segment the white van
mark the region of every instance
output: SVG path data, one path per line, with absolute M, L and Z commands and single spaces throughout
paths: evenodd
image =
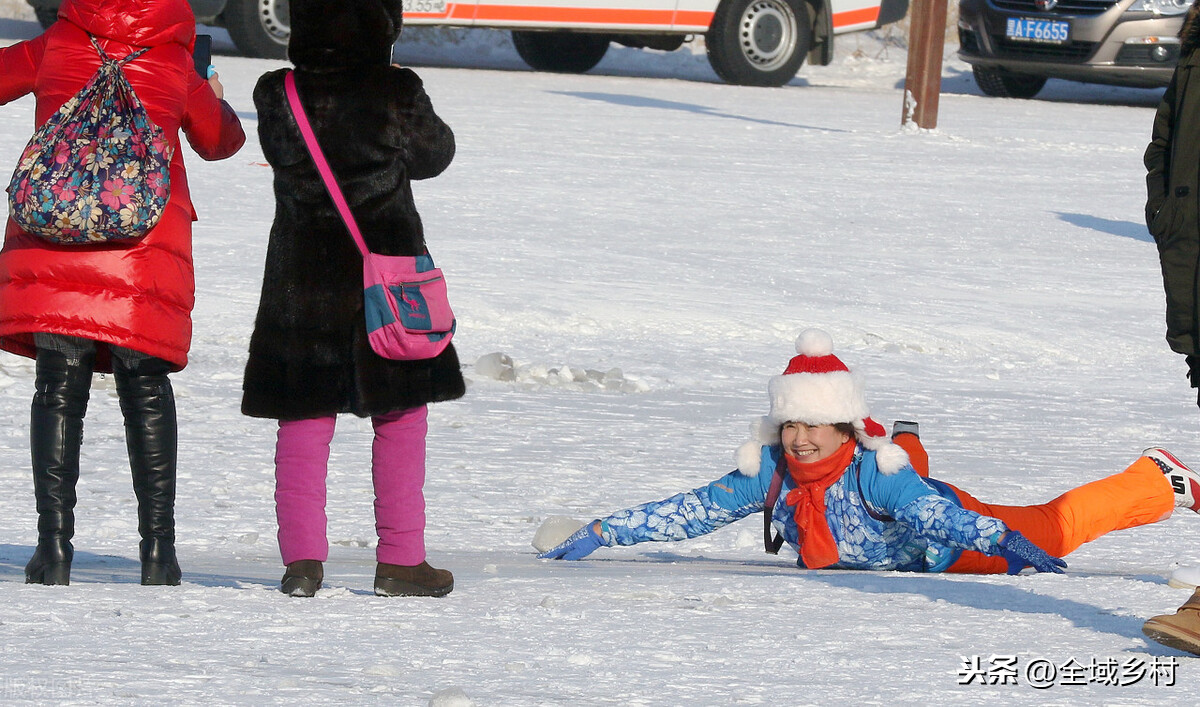
M 793 78 L 806 56 L 811 64 L 826 65 L 833 59 L 833 35 L 879 27 L 904 18 L 910 0 L 404 0 L 404 22 L 409 25 L 433 25 L 509 29 L 520 57 L 536 70 L 585 73 L 602 59 L 612 41 L 629 47 L 673 50 L 694 35 L 704 35 L 709 61 L 720 78 L 736 85 L 781 86 Z M 190 0 L 200 21 L 227 27 L 237 47 L 246 55 L 283 58 L 286 51 L 288 0 Z M 44 23 L 53 19 L 59 0 L 28 0 Z
M 405 0 L 405 23 L 413 25 L 452 25 L 510 29 L 517 52 L 533 69 L 564 72 L 584 72 L 595 66 L 603 57 L 611 41 L 630 47 L 674 50 L 692 35 L 705 35 L 708 57 L 716 73 L 727 83 L 779 87 L 792 79 L 807 55 L 812 64 L 827 65 L 832 60 L 833 34 L 876 28 L 901 19 L 907 14 L 908 0 L 468 0 L 459 3 L 446 0 Z

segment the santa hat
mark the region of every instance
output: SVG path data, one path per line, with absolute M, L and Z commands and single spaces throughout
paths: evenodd
M 870 418 L 861 377 L 854 373 L 832 352 L 833 344 L 831 336 L 820 329 L 805 329 L 796 339 L 797 356 L 792 358 L 783 374 L 772 378 L 767 386 L 771 412 L 750 427 L 753 439 L 737 449 L 736 458 L 739 471 L 748 476 L 756 475 L 759 469 L 762 445 L 779 444 L 781 426 L 790 420 L 814 425 L 849 423 L 854 426 L 857 440 L 864 448 L 876 452 L 877 467 L 885 474 L 893 474 L 908 463 L 907 453 L 889 440 L 882 425 Z

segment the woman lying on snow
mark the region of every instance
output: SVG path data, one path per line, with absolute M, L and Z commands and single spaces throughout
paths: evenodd
M 1072 490 L 1046 504 L 1026 507 L 987 505 L 952 485 L 927 477 L 927 458 L 915 434 L 899 432 L 890 443 L 883 428 L 870 418 L 861 381 L 832 353 L 832 338 L 823 331 L 809 328 L 796 339 L 796 355 L 783 374 L 769 381 L 770 414 L 762 419 L 757 437 L 737 450 L 738 470 L 696 490 L 624 510 L 587 524 L 539 558 L 579 560 L 602 546 L 631 545 L 648 541 L 674 541 L 703 535 L 771 506 L 771 523 L 786 542 L 798 551 L 800 567 L 971 573 L 1017 573 L 1030 565 L 1040 572 L 1062 573 L 1066 563 L 1059 558 L 1105 533 L 1164 520 L 1179 506 L 1200 513 L 1200 477 L 1163 449 L 1150 448 L 1125 471 Z M 772 481 L 777 475 L 783 484 L 776 501 L 770 502 Z

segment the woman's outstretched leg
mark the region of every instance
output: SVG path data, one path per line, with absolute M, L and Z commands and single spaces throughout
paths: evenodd
M 985 504 L 964 491 L 954 488 L 964 508 L 1002 520 L 1009 528 L 1019 531 L 1040 548 L 1057 557 L 1063 557 L 1082 545 L 1110 532 L 1157 522 L 1170 516 L 1176 506 L 1176 499 L 1171 484 L 1158 464 L 1151 457 L 1143 456 L 1122 472 L 1068 491 L 1049 503 L 1031 506 L 1005 506 Z M 1003 557 L 989 557 L 977 552 L 967 551 L 947 571 L 959 573 L 1005 573 L 1008 564 Z

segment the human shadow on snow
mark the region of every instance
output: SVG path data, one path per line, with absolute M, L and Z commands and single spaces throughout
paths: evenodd
M 1151 243 L 1155 242 L 1144 223 L 1102 218 L 1088 214 L 1054 212 L 1059 219 L 1078 227 Z
M 136 559 L 110 555 L 101 555 L 77 549 L 74 553 L 71 575 L 72 580 L 119 583 L 129 581 L 140 582 L 140 562 Z M 28 545 L 0 544 L 0 582 L 25 582 L 24 567 L 33 554 L 34 546 Z
M 180 556 L 183 573 L 183 584 L 214 588 L 258 589 L 275 592 L 284 568 L 277 561 L 262 558 L 224 557 L 214 562 L 211 556 L 190 557 L 185 553 Z M 133 557 L 98 554 L 75 548 L 71 570 L 71 584 L 140 584 L 140 561 L 136 556 L 136 542 Z M 327 564 L 326 589 L 341 588 L 353 595 L 374 596 L 372 582 L 374 561 L 366 562 L 352 556 L 335 553 Z M 34 551 L 33 545 L 0 544 L 0 582 L 25 583 L 24 568 Z
M 1066 619 L 1078 628 L 1130 638 L 1142 639 L 1141 627 L 1146 617 L 1115 615 L 1104 607 L 1072 599 L 1047 596 L 1019 586 L 1022 578 L 1014 578 L 1012 585 L 973 581 L 965 575 L 956 575 L 952 581 L 947 576 L 891 573 L 881 576 L 859 574 L 840 576 L 836 571 L 807 573 L 807 577 L 828 585 L 874 594 L 889 594 L 900 592 L 924 596 L 933 601 L 940 601 L 978 610 L 1052 615 Z M 1136 651 L 1159 655 L 1178 655 L 1178 652 L 1147 641 L 1147 647 Z M 1166 583 L 1160 576 L 1131 576 L 1126 579 L 1155 583 Z
M 977 610 L 1053 615 L 1066 619 L 1076 627 L 1126 638 L 1143 639 L 1141 628 L 1146 617 L 1115 615 L 1105 607 L 1071 599 L 1035 594 L 1036 586 L 1028 589 L 1020 586 L 1025 577 L 1013 577 L 1011 585 L 972 580 L 970 575 L 926 574 L 888 571 L 806 570 L 781 561 L 735 561 L 702 557 L 676 555 L 667 551 L 657 551 L 626 560 L 587 560 L 597 564 L 613 562 L 650 566 L 661 565 L 676 565 L 685 570 L 703 565 L 706 573 L 764 576 L 774 574 L 805 582 L 819 582 L 829 586 L 872 594 L 909 594 Z M 1145 648 L 1129 649 L 1135 652 L 1166 656 L 1180 656 L 1178 651 L 1147 641 Z M 1162 585 L 1166 580 L 1156 575 L 1121 575 L 1123 579 Z M 1089 575 L 1081 572 L 1077 577 Z
M 98 554 L 75 548 L 70 580 L 74 583 L 140 584 L 140 561 L 136 556 L 136 543 L 133 557 Z M 184 583 L 216 587 L 228 587 L 249 584 L 275 584 L 278 580 L 265 572 L 260 575 L 246 574 L 242 577 L 236 572 L 213 573 L 189 571 L 186 558 L 180 558 L 184 568 Z M 0 583 L 7 582 L 23 583 L 25 579 L 24 568 L 34 551 L 33 545 L 0 544 Z
M 548 93 L 604 102 L 625 106 L 682 111 L 767 125 L 786 127 L 832 133 L 847 133 L 851 131 L 841 129 L 784 122 L 722 112 L 706 106 L 635 95 L 576 91 L 548 91 Z

